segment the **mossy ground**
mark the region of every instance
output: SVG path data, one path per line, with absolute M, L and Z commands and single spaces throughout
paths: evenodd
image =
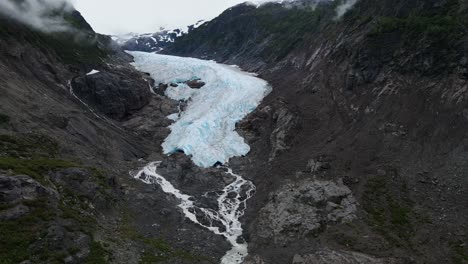
M 108 263 L 107 259 L 107 255 L 110 253 L 108 251 L 104 249 L 104 248 L 100 242 L 92 241 L 90 247 L 90 254 L 86 260 L 86 264 L 104 264 Z
M 0 237 L 13 237 L 13 239 L 2 241 L 0 248 L 0 264 L 6 264 L 19 263 L 27 259 L 40 263 L 62 263 L 64 258 L 77 253 L 81 249 L 72 247 L 64 250 L 50 251 L 46 248 L 41 250 L 31 250 L 31 245 L 38 243 L 39 239 L 47 234 L 48 227 L 58 219 L 63 219 L 71 223 L 64 226 L 68 233 L 82 233 L 92 237 L 98 226 L 95 209 L 90 206 L 92 197 L 84 196 L 63 183 L 55 182 L 49 177 L 49 173 L 59 170 L 70 168 L 80 168 L 88 171 L 92 181 L 99 186 L 98 195 L 107 199 L 114 199 L 110 194 L 109 180 L 104 170 L 83 166 L 75 162 L 58 159 L 60 147 L 53 139 L 41 134 L 10 134 L 8 135 L 0 135 L 0 170 L 4 170 L 13 175 L 27 175 L 35 179 L 47 187 L 52 187 L 60 193 L 60 199 L 54 207 L 45 200 L 25 205 L 31 208 L 31 213 L 14 220 L 0 222 Z M 121 229 L 121 234 L 116 235 L 128 240 L 140 243 L 144 250 L 140 257 L 140 264 L 166 262 L 175 259 L 182 260 L 188 263 L 196 263 L 207 258 L 194 255 L 189 252 L 172 247 L 169 243 L 161 239 L 146 237 L 130 226 L 130 219 L 127 219 Z M 99 264 L 108 263 L 111 254 L 99 241 L 92 241 L 90 245 L 90 253 L 85 263 Z M 67 176 L 67 181 L 80 181 L 78 174 Z M 7 209 L 15 205 L 0 205 L 0 210 Z
M 455 40 L 460 39 L 464 34 L 464 30 L 468 24 L 468 20 L 467 20 L 460 16 L 437 15 L 435 16 L 411 16 L 399 18 L 397 17 L 380 17 L 377 21 L 375 28 L 371 33 L 371 36 L 398 31 L 399 32 L 409 37 L 421 39 L 423 37 L 436 38 L 444 40 L 448 38 Z
M 388 177 L 384 176 L 376 176 L 371 178 L 367 181 L 363 195 L 363 207 L 368 214 L 369 223 L 377 231 L 385 237 L 387 241 L 398 246 L 409 245 L 411 237 L 414 235 L 414 229 L 412 219 L 413 212 L 412 207 L 412 202 L 406 197 L 404 191 L 406 188 L 402 182 L 402 186 L 394 187 L 399 190 L 403 190 L 403 194 L 396 194 L 391 191 L 389 187 L 390 183 Z
M 10 121 L 10 117 L 8 115 L 0 113 L 0 127 L 7 125 Z
M 73 253 L 72 249 L 56 250 L 49 250 L 40 245 L 50 225 L 58 219 L 68 219 L 73 224 L 65 227 L 71 232 L 79 232 L 87 234 L 92 237 L 97 224 L 93 211 L 89 206 L 89 197 L 82 197 L 66 186 L 59 186 L 51 182 L 47 175 L 51 172 L 68 168 L 83 168 L 89 170 L 93 180 L 103 189 L 107 187 L 106 182 L 105 172 L 95 168 L 86 168 L 74 162 L 58 159 L 59 144 L 43 134 L 20 134 L 10 135 L 0 135 L 0 170 L 8 171 L 12 175 L 28 175 L 47 187 L 53 186 L 59 191 L 60 197 L 58 207 L 51 204 L 46 198 L 34 201 L 22 201 L 21 203 L 29 208 L 30 212 L 14 220 L 0 221 L 0 237 L 9 239 L 1 239 L 0 246 L 0 264 L 8 264 L 19 263 L 25 260 L 30 260 L 34 263 L 62 263 L 65 257 Z M 107 253 L 97 241 L 90 243 L 90 254 L 86 263 L 106 263 Z M 12 208 L 19 204 L 0 204 L 0 210 Z
M 282 59 L 294 49 L 302 45 L 306 45 L 308 40 L 318 31 L 320 23 L 325 20 L 330 21 L 334 15 L 334 6 L 329 5 L 325 5 L 314 8 L 310 7 L 300 8 L 283 8 L 280 4 L 270 3 L 259 7 L 250 9 L 237 16 L 223 16 L 225 24 L 226 29 L 219 33 L 216 28 L 207 30 L 203 27 L 198 28 L 189 34 L 177 39 L 177 40 L 171 48 L 175 50 L 187 50 L 200 48 L 192 43 L 202 43 L 211 50 L 216 50 L 224 54 L 230 54 L 246 49 L 245 44 L 250 43 L 258 47 L 262 47 L 257 55 L 262 59 L 268 62 L 276 61 Z
M 159 263 L 163 262 L 170 263 L 171 260 L 182 260 L 188 263 L 197 263 L 203 261 L 208 261 L 209 259 L 205 257 L 193 254 L 187 251 L 180 249 L 175 248 L 166 241 L 162 239 L 154 238 L 147 237 L 143 235 L 135 228 L 130 224 L 132 220 L 131 214 L 127 210 L 127 212 L 124 216 L 123 222 L 120 228 L 120 232 L 122 237 L 141 244 L 144 251 L 140 257 L 139 264 L 146 264 Z
M 43 232 L 47 229 L 48 222 L 55 217 L 55 212 L 48 210 L 47 201 L 43 200 L 30 202 L 25 202 L 25 205 L 29 207 L 31 211 L 29 214 L 14 220 L 0 221 L 0 235 L 1 239 L 0 254 L 0 264 L 8 264 L 19 263 L 28 259 L 35 259 L 40 260 L 49 259 L 53 263 L 60 263 L 56 256 L 48 256 L 48 252 L 41 250 L 30 250 L 31 245 L 43 236 Z
M 27 158 L 36 157 L 56 157 L 58 153 L 58 144 L 54 140 L 49 137 L 42 134 L 36 133 L 29 134 L 25 134 L 17 136 L 9 135 L 0 135 L 0 156 L 7 156 L 20 158 L 21 157 Z

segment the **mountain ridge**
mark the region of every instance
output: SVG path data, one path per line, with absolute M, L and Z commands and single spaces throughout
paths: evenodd
M 247 212 L 248 238 L 251 254 L 245 263 L 340 263 L 356 251 L 374 259 L 368 263 L 464 263 L 464 256 L 455 245 L 466 238 L 464 227 L 457 216 L 462 206 L 466 184 L 465 162 L 467 119 L 465 114 L 467 78 L 466 50 L 467 8 L 465 1 L 371 1 L 361 0 L 338 21 L 330 8 L 310 10 L 306 17 L 319 16 L 306 22 L 305 28 L 297 27 L 302 40 L 293 43 L 287 38 L 298 39 L 290 30 L 295 27 L 282 25 L 305 13 L 304 9 L 284 8 L 277 4 L 255 7 L 244 5 L 226 11 L 208 24 L 179 39 L 162 53 L 175 55 L 212 59 L 255 72 L 273 85 L 273 91 L 256 111 L 237 126 L 253 150 L 243 159 L 234 159 L 231 163 L 244 175 L 250 175 L 257 186 L 258 191 Z M 300 210 L 331 210 L 311 203 L 305 194 L 297 194 L 297 200 L 281 203 L 274 198 L 286 196 L 287 187 L 299 182 L 311 187 L 321 181 L 345 184 L 357 199 L 359 218 L 347 226 L 330 220 L 313 219 L 301 214 Z M 438 196 L 426 184 L 426 178 L 435 179 Z M 276 212 L 271 208 L 289 208 L 290 213 Z M 421 215 L 427 215 L 431 220 L 421 221 Z M 438 214 L 444 214 L 447 220 L 439 220 Z M 365 260 L 357 258 L 351 263 L 360 263 Z M 240 33 L 240 28 L 247 28 L 247 34 Z M 321 17 L 324 11 L 329 16 Z M 459 186 L 453 191 L 450 186 Z
M 146 164 L 142 159 L 163 160 L 162 155 L 156 153 L 166 135 L 171 121 L 165 117 L 177 111 L 177 102 L 151 93 L 152 80 L 145 74 L 137 71 L 129 63 L 133 60 L 110 37 L 97 34 L 89 28 L 83 18 L 76 13 L 75 20 L 66 22 L 72 27 L 79 25 L 77 31 L 59 32 L 43 32 L 0 14 L 0 92 L 0 203 L 0 257 L 4 263 L 149 263 L 163 261 L 169 263 L 212 263 L 221 257 L 229 246 L 223 239 L 183 221 L 178 213 L 171 213 L 177 202 L 156 191 L 151 187 L 132 179 L 128 172 Z M 194 236 L 181 239 L 177 229 L 189 230 Z M 206 254 L 194 244 L 212 245 L 213 250 Z M 155 222 L 164 228 L 154 229 Z M 165 161 L 171 165 L 175 161 Z
M 466 197 L 468 182 L 468 93 L 467 4 L 465 0 L 360 0 L 338 20 L 335 16 L 340 1 L 309 8 L 315 1 L 303 1 L 300 8 L 273 3 L 261 6 L 239 5 L 227 10 L 217 18 L 174 40 L 161 53 L 215 60 L 228 64 L 235 64 L 269 82 L 273 89 L 256 110 L 236 125 L 236 130 L 251 148 L 247 156 L 229 159 L 229 168 L 255 183 L 257 191 L 249 201 L 241 221 L 249 252 L 244 264 L 373 263 L 467 263 Z M 225 240 L 185 220 L 177 206 L 180 201 L 164 194 L 157 185 L 146 185 L 134 179 L 135 171 L 153 161 L 159 161 L 158 170 L 177 189 L 196 198 L 198 207 L 216 210 L 215 193 L 231 182 L 215 168 L 199 168 L 184 154 L 163 155 L 161 145 L 170 132 L 168 116 L 185 110 L 186 103 L 170 100 L 163 90 L 184 87 L 186 83 L 155 83 L 147 74 L 138 72 L 129 64 L 132 60 L 110 37 L 96 34 L 78 13 L 74 18 L 69 24 L 85 30 L 78 39 L 69 33 L 44 33 L 0 15 L 0 223 L 0 234 L 11 239 L 0 241 L 0 257 L 6 263 L 217 263 L 230 247 Z
M 169 46 L 178 38 L 184 35 L 189 33 L 198 27 L 202 25 L 206 21 L 200 20 L 194 24 L 187 26 L 186 29 L 179 28 L 170 30 L 164 28 L 160 28 L 158 32 L 152 33 L 145 33 L 141 34 L 137 33 L 130 33 L 122 35 L 115 35 L 111 37 L 115 40 L 124 50 L 132 51 L 155 52 L 160 52 L 165 48 Z

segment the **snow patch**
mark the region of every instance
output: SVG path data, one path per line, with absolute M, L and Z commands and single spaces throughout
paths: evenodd
M 172 114 L 166 117 L 169 119 L 173 121 L 177 121 L 179 118 L 179 114 L 177 113 L 173 113 L 175 114 Z
M 92 70 L 85 75 L 91 75 L 99 73 L 100 71 L 94 69 Z

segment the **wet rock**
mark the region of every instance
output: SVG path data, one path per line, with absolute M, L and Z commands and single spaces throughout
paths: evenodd
M 116 185 L 115 179 L 91 170 L 80 168 L 67 168 L 50 174 L 51 181 L 58 186 L 66 186 L 66 188 L 71 189 L 77 195 L 90 201 L 89 206 L 99 208 L 107 208 L 112 201 L 108 200 L 105 194 L 111 191 Z

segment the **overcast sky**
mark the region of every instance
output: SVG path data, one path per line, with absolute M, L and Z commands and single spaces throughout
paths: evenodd
M 144 33 L 157 31 L 160 26 L 170 29 L 190 25 L 202 19 L 209 20 L 215 17 L 227 8 L 239 3 L 245 2 L 247 0 L 73 0 L 75 8 L 80 11 L 85 18 L 97 32 L 107 34 L 121 34 L 131 32 Z

